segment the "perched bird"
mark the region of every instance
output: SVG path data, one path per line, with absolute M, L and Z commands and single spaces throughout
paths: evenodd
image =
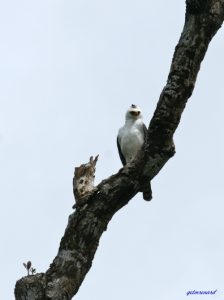
M 142 112 L 140 108 L 133 103 L 126 113 L 125 120 L 125 125 L 119 129 L 117 140 L 117 146 L 121 161 L 125 165 L 131 161 L 137 154 L 143 145 L 147 136 L 147 129 L 145 125 L 142 120 Z M 149 182 L 146 189 L 144 187 L 143 195 L 144 200 L 151 200 L 152 197 L 151 192 L 151 186 Z
M 145 125 L 142 120 L 142 113 L 140 108 L 133 104 L 131 106 L 126 113 L 125 121 L 125 125 L 119 129 L 117 140 L 118 151 L 120 156 L 120 158 L 123 164 L 124 165 L 132 160 L 136 155 L 142 146 L 147 136 L 147 129 Z

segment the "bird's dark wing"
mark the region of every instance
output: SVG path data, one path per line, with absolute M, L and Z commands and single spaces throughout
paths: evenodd
M 123 155 L 121 151 L 120 145 L 118 140 L 118 136 L 117 138 L 117 146 L 120 158 L 123 165 L 127 164 L 126 163 L 125 157 Z
M 143 199 L 147 201 L 150 201 L 152 199 L 152 195 L 151 182 L 147 182 L 142 188 L 143 195 Z M 148 136 L 148 132 L 147 128 L 143 122 L 144 141 L 144 143 L 147 143 Z
M 147 140 L 148 135 L 148 131 L 146 125 L 143 123 L 142 127 L 143 126 L 144 140 L 145 143 Z

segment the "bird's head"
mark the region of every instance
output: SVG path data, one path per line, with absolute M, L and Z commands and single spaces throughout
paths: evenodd
M 142 118 L 142 112 L 140 108 L 136 105 L 132 104 L 131 106 L 126 113 L 126 120 L 136 120 Z

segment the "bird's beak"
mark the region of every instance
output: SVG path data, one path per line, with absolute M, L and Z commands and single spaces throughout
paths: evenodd
M 133 110 L 135 111 L 130 111 L 130 114 L 134 116 L 139 116 L 140 115 L 140 111 L 139 111 Z

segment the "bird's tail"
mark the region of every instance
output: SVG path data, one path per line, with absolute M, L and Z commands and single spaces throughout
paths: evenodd
M 152 195 L 151 182 L 148 183 L 142 187 L 143 197 L 144 200 L 149 201 L 152 199 Z

